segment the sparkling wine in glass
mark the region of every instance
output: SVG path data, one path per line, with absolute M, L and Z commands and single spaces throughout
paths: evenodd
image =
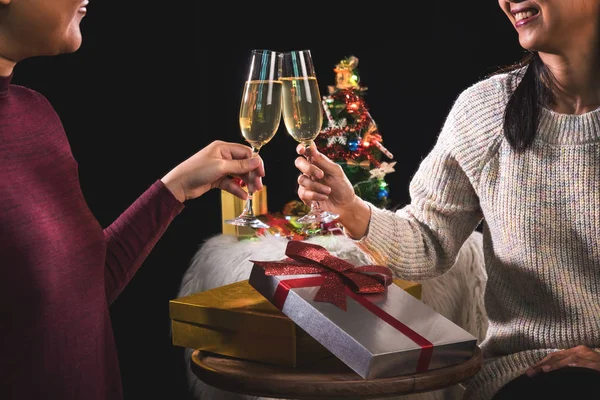
M 282 63 L 282 54 L 271 50 L 252 50 L 248 70 L 248 77 L 244 84 L 239 115 L 239 122 L 242 135 L 252 148 L 254 154 L 258 154 L 260 149 L 273 138 L 279 127 L 282 113 L 282 82 L 280 78 Z M 236 218 L 225 220 L 226 223 L 241 226 L 248 226 L 252 228 L 269 228 L 269 226 L 256 217 L 253 212 L 252 194 L 254 190 L 252 182 L 252 174 L 250 174 L 248 185 L 248 198 L 241 214 Z
M 305 154 L 311 163 L 310 146 L 321 131 L 323 120 L 323 112 L 320 93 L 310 50 L 283 52 L 281 81 L 283 82 L 283 112 L 284 124 L 288 133 L 298 142 L 304 145 L 307 150 Z M 328 223 L 338 218 L 337 214 L 322 210 L 317 201 L 311 201 L 310 212 L 296 221 L 302 224 Z

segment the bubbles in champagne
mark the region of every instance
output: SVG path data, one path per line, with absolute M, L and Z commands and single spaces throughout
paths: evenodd
M 323 117 L 320 93 L 316 77 L 287 77 L 282 79 L 283 85 L 283 114 L 285 127 L 289 134 L 297 141 L 301 143 L 309 143 L 317 137 L 322 127 Z
M 282 111 L 282 82 L 273 80 L 266 80 L 262 81 L 250 81 L 245 83 L 239 118 L 240 128 L 245 139 L 253 148 L 259 148 L 270 141 L 276 133 L 280 123 Z

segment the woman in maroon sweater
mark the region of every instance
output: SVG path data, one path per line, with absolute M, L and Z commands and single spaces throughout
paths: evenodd
M 212 188 L 221 188 L 245 199 L 246 194 L 229 175 L 245 178 L 250 171 L 255 171 L 257 177 L 253 183 L 260 190 L 264 169 L 260 158 L 252 156 L 251 149 L 240 144 L 214 142 L 183 162 L 151 186 L 108 228 L 102 229 L 85 202 L 79 183 L 77 167 L 59 117 L 46 99 L 37 92 L 10 83 L 16 63 L 28 57 L 75 52 L 81 44 L 79 24 L 86 12 L 84 0 L 0 0 L 0 399 L 117 400 L 122 398 L 121 380 L 108 307 L 127 284 L 175 216 L 182 210 L 184 201 L 196 198 Z

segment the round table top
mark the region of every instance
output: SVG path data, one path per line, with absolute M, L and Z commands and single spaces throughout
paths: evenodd
M 478 346 L 470 359 L 460 364 L 425 372 L 385 378 L 371 379 L 364 379 L 340 361 L 337 357 L 331 356 L 312 365 L 293 368 L 273 365 L 232 358 L 197 350 L 193 352 L 190 362 L 192 371 L 200 380 L 209 385 L 226 391 L 262 397 L 305 400 L 312 399 L 342 399 L 363 400 L 437 390 L 455 385 L 473 376 L 481 368 L 483 360 L 480 350 Z

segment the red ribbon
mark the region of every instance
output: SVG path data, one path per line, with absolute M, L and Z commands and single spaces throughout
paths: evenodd
M 433 344 L 388 313 L 361 294 L 384 292 L 391 283 L 391 271 L 386 267 L 374 265 L 356 267 L 349 263 L 333 256 L 325 249 L 318 245 L 297 241 L 289 241 L 285 252 L 289 259 L 278 261 L 252 261 L 265 270 L 265 275 L 273 276 L 282 275 L 319 274 L 313 277 L 280 280 L 273 297 L 272 302 L 278 309 L 282 310 L 290 290 L 294 288 L 313 287 L 321 286 L 313 301 L 329 302 L 334 304 L 345 311 L 347 295 L 352 298 L 368 310 L 406 336 L 421 347 L 421 351 L 416 371 L 423 372 L 428 370 L 433 350 Z M 345 284 L 350 284 L 352 288 Z
M 316 301 L 331 303 L 346 311 L 346 287 L 350 287 L 353 292 L 360 294 L 384 293 L 392 282 L 392 274 L 389 268 L 377 265 L 368 265 L 357 267 L 332 255 L 324 247 L 314 244 L 293 240 L 287 243 L 285 255 L 290 258 L 279 261 L 251 261 L 255 264 L 263 268 L 266 275 L 272 276 L 310 274 L 321 274 L 323 282 L 314 299 Z

